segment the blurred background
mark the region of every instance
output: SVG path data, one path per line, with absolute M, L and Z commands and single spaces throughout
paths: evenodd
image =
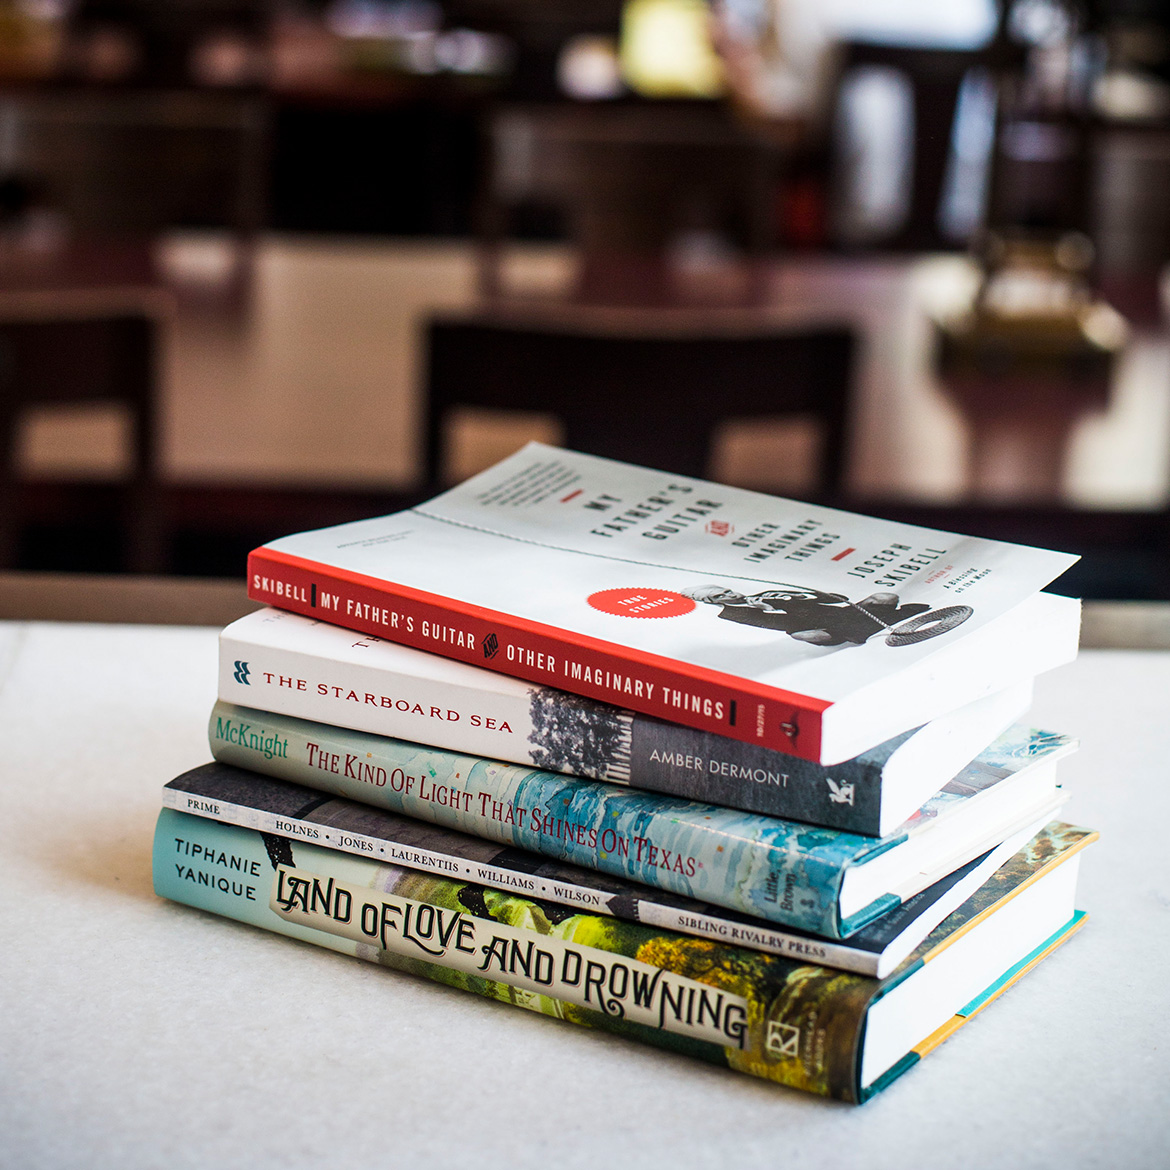
M 1170 0 L 214 0 L 0 0 L 0 569 L 242 577 L 247 549 L 278 535 L 405 507 L 534 439 L 903 519 L 1084 553 L 1061 587 L 1095 599 L 1170 599 L 1170 341 L 1166 318 L 1170 250 Z

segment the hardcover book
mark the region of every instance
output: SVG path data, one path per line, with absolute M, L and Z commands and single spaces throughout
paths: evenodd
M 938 882 L 844 941 L 835 943 L 664 891 L 470 836 L 298 785 L 219 763 L 210 763 L 181 774 L 162 788 L 164 807 L 458 880 L 471 881 L 596 914 L 610 915 L 649 925 L 881 978 L 892 972 L 937 924 L 968 898 L 1039 831 L 1064 835 L 1064 826 L 1031 826 Z M 1032 853 L 1049 851 L 1032 840 Z
M 521 680 L 278 609 L 266 608 L 239 619 L 220 633 L 219 698 L 229 702 L 458 751 L 874 836 L 892 832 L 1028 708 L 1032 689 L 1030 679 L 984 698 L 831 768 L 785 754 Z
M 1075 657 L 1079 620 L 1077 602 L 1037 592 L 1075 560 L 1074 556 L 876 520 L 532 444 L 517 454 L 428 503 L 395 515 L 279 539 L 254 551 L 249 558 L 249 594 L 256 600 L 546 685 L 825 764 L 837 764 L 938 716 Z
M 1023 828 L 1050 817 L 1062 800 L 1055 785 L 1055 762 L 1075 746 L 1066 737 L 1019 727 L 1002 737 L 893 834 L 877 839 L 524 767 L 220 703 L 211 714 L 208 736 L 215 759 L 485 838 L 661 888 L 829 938 L 844 938 Z
M 896 972 L 883 981 L 596 915 L 476 884 L 440 877 L 164 809 L 159 816 L 154 849 L 154 890 L 163 897 L 555 1017 L 614 1032 L 787 1085 L 861 1103 L 895 1079 L 1066 939 L 1084 920 L 1073 908 L 1078 856 L 1074 855 L 1029 883 L 1028 877 L 1051 859 L 1020 854 L 1019 864 L 1005 866 L 927 938 Z

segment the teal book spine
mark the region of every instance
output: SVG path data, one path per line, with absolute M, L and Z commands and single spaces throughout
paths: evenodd
M 514 893 L 404 868 L 163 808 L 156 828 L 153 861 L 155 891 L 162 897 L 556 1018 L 596 1027 L 778 1083 L 851 1102 L 861 1102 L 910 1066 L 929 1045 L 920 1045 L 877 1082 L 863 1089 L 860 1070 L 867 1012 L 874 1001 L 920 968 L 964 922 L 963 908 L 935 931 L 890 977 L 880 980 L 534 900 Z M 1062 940 L 1072 923 L 1044 944 L 1048 950 Z M 990 882 L 988 898 L 1001 896 Z
M 890 847 L 904 837 L 871 838 L 461 754 L 219 702 L 212 712 L 208 734 L 215 759 L 488 839 L 658 887 L 832 939 L 845 938 L 900 903 L 894 896 L 882 896 L 845 920 L 839 912 L 839 893 L 847 867 Z
M 905 830 L 877 839 L 495 761 L 219 702 L 211 712 L 209 743 L 217 760 L 491 840 L 653 886 L 832 939 L 844 939 L 901 902 L 895 895 L 883 894 L 843 919 L 839 895 L 847 871 L 907 839 Z M 917 816 L 917 830 L 979 790 L 999 781 L 1010 769 L 989 765 L 977 774 L 962 773 L 957 791 L 943 791 Z M 1050 750 L 1041 742 L 1035 745 L 1038 756 Z

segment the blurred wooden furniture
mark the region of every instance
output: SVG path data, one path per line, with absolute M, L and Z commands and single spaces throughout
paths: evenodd
M 1165 197 L 1170 179 L 1170 116 L 1127 124 L 1098 118 L 1089 128 L 1091 151 L 1087 226 L 1096 247 L 1095 282 L 1102 295 L 1140 329 L 1165 330 L 1167 300 L 1162 277 L 1170 257 L 1170 201 Z
M 904 127 L 909 163 L 902 214 L 884 230 L 851 237 L 843 225 L 849 221 L 848 159 L 839 156 L 830 161 L 833 188 L 830 193 L 831 234 L 838 245 L 893 251 L 943 251 L 965 248 L 967 241 L 952 234 L 943 224 L 943 211 L 951 176 L 955 122 L 964 83 L 977 70 L 994 80 L 1007 62 L 1004 53 L 995 46 L 977 51 L 850 42 L 841 47 L 833 109 L 835 137 L 840 138 L 844 129 L 842 100 L 849 83 L 868 70 L 899 78 L 909 88 L 909 123 Z M 989 154 L 984 181 L 990 185 L 992 158 Z M 988 115 L 994 122 L 996 115 L 994 101 Z M 829 148 L 840 150 L 839 141 Z
M 845 327 L 722 329 L 711 318 L 696 316 L 684 325 L 667 314 L 567 315 L 560 317 L 485 312 L 473 316 L 437 318 L 429 325 L 424 465 L 429 481 L 437 484 L 443 475 L 447 417 L 456 406 L 547 412 L 562 420 L 566 447 L 700 478 L 706 473 L 717 426 L 725 420 L 800 415 L 814 418 L 820 426 L 820 456 L 814 492 L 840 491 L 846 470 L 849 411 L 855 338 Z
M 0 117 L 11 129 L 12 144 L 7 165 L 36 180 L 73 231 L 83 235 L 147 235 L 172 226 L 225 228 L 247 238 L 261 228 L 266 210 L 268 103 L 257 95 L 178 90 L 93 89 L 31 89 L 0 92 Z
M 20 527 L 17 451 L 21 415 L 32 406 L 101 402 L 113 403 L 125 409 L 131 420 L 135 451 L 123 501 L 124 560 L 130 569 L 144 573 L 161 567 L 162 520 L 158 487 L 159 439 L 156 406 L 156 368 L 160 324 L 169 309 L 169 299 L 155 287 L 127 285 L 54 287 L 49 283 L 21 290 L 0 280 L 0 568 L 15 564 Z
M 504 294 L 499 253 L 516 210 L 535 207 L 557 215 L 582 257 L 576 299 L 600 304 L 652 304 L 672 301 L 669 249 L 686 232 L 699 232 L 738 244 L 750 267 L 757 268 L 773 245 L 776 171 L 784 152 L 783 131 L 774 128 L 766 138 L 740 122 L 724 107 L 706 103 L 589 105 L 579 104 L 510 106 L 497 112 L 489 126 L 489 163 L 480 216 L 481 288 L 490 300 Z M 794 141 L 801 128 L 793 124 L 787 132 Z

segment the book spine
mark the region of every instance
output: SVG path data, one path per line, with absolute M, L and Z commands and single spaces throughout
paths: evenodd
M 208 724 L 211 749 L 215 759 L 485 838 L 653 886 L 835 940 L 842 937 L 838 892 L 849 863 L 889 843 L 792 822 L 448 752 L 407 742 L 217 703 Z M 847 923 L 851 933 L 898 903 L 884 897 Z
M 274 647 L 224 634 L 220 641 L 219 699 L 246 706 L 520 764 L 873 836 L 880 836 L 881 766 L 862 757 L 829 767 L 544 686 L 493 687 L 496 676 L 479 671 L 483 686 L 455 685 L 380 666 L 327 658 L 288 646 Z
M 249 554 L 248 593 L 253 600 L 543 685 L 550 685 L 605 702 L 618 702 L 634 711 L 814 761 L 820 762 L 821 718 L 829 702 L 776 688 L 750 684 L 729 675 L 589 637 L 262 547 Z
M 161 790 L 163 807 L 228 824 L 298 840 L 456 880 L 475 882 L 603 915 L 622 918 L 668 930 L 872 976 L 876 976 L 879 956 L 875 953 L 775 929 L 763 921 L 730 917 L 702 903 L 677 905 L 653 896 L 652 889 L 629 885 L 619 893 L 591 880 L 591 871 L 583 870 L 554 876 L 508 863 L 518 852 L 503 847 L 488 860 L 460 853 L 456 844 L 444 849 L 396 840 L 386 834 L 365 833 L 356 828 L 280 812 L 260 807 L 257 802 L 237 803 L 187 787 L 179 789 L 167 785 Z
M 620 920 L 570 912 L 557 921 L 545 905 L 484 886 L 432 876 L 164 809 L 158 818 L 153 857 L 154 887 L 160 896 L 554 1017 L 620 1034 L 776 1082 L 849 1101 L 859 1100 L 857 1064 L 864 1015 L 880 984 L 875 980 L 683 936 Z

